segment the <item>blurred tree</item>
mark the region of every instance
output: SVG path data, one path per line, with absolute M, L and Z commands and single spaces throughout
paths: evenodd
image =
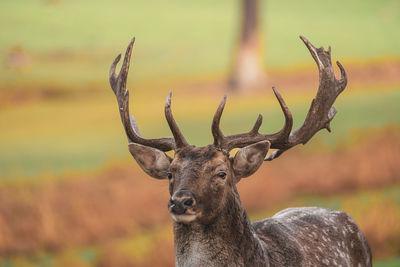
M 62 1 L 60 0 L 46 0 L 45 2 L 48 4 L 54 5 L 57 4 L 58 4 Z
M 233 66 L 228 83 L 230 91 L 231 90 L 239 91 L 246 90 L 253 87 L 261 81 L 265 76 L 262 65 L 262 53 L 260 23 L 259 12 L 260 0 L 240 0 L 242 6 L 241 25 L 240 34 L 235 52 Z

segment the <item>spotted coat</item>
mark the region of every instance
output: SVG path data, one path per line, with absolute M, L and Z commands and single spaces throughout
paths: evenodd
M 252 225 L 258 238 L 260 239 L 263 247 L 269 259 L 270 266 L 371 266 L 371 252 L 367 242 L 355 222 L 347 213 L 318 207 L 305 207 L 301 208 L 290 208 L 279 212 L 272 217 L 259 221 L 254 222 Z

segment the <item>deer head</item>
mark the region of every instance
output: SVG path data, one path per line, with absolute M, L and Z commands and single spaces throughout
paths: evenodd
M 196 221 L 206 224 L 210 223 L 228 206 L 230 201 L 239 201 L 236 186 L 240 179 L 252 175 L 261 165 L 265 160 L 269 161 L 278 157 L 285 151 L 298 144 L 304 144 L 310 140 L 315 133 L 324 128 L 330 131 L 329 123 L 336 113 L 333 103 L 346 86 L 347 80 L 345 72 L 341 64 L 337 62 L 341 72 L 341 79 L 336 79 L 331 65 L 330 48 L 326 51 L 322 48 L 316 48 L 305 38 L 300 36 L 318 65 L 320 85 L 316 96 L 313 100 L 305 120 L 301 126 L 292 132 L 293 121 L 291 113 L 278 91 L 273 87 L 273 91 L 282 109 L 285 119 L 284 127 L 276 134 L 262 134 L 258 132 L 262 122 L 262 118 L 260 114 L 250 132 L 228 136 L 224 136 L 219 126 L 221 117 L 226 101 L 226 96 L 224 96 L 214 116 L 212 123 L 213 144 L 203 147 L 196 147 L 188 144 L 173 117 L 171 109 L 171 92 L 168 96 L 165 106 L 165 116 L 174 137 L 154 139 L 146 139 L 141 136 L 134 118 L 129 113 L 129 92 L 126 88 L 126 83 L 132 49 L 135 39 L 133 38 L 127 49 L 122 67 L 119 75 L 115 73 L 116 66 L 120 59 L 121 55 L 117 56 L 111 66 L 110 73 L 110 84 L 117 98 L 121 117 L 129 142 L 129 150 L 141 168 L 150 176 L 159 179 L 168 179 L 171 198 L 168 203 L 169 212 L 175 221 L 179 223 L 189 223 Z M 240 149 L 234 156 L 230 157 L 229 152 L 236 147 Z M 174 158 L 170 157 L 164 152 L 175 151 Z M 277 149 L 266 158 L 269 148 Z

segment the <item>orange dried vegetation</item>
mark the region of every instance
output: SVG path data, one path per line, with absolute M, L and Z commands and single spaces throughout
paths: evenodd
M 167 211 L 168 189 L 166 182 L 149 178 L 133 164 L 128 166 L 115 166 L 98 174 L 86 175 L 76 175 L 70 179 L 53 180 L 31 185 L 13 184 L 0 186 L 0 256 L 24 253 L 33 253 L 39 250 L 57 251 L 62 248 L 93 244 L 103 243 L 118 237 L 134 234 L 137 229 L 149 228 L 169 220 Z M 332 194 L 393 184 L 400 181 L 400 141 L 398 128 L 391 128 L 369 137 L 353 146 L 338 148 L 332 152 L 305 152 L 301 149 L 287 152 L 285 156 L 270 163 L 265 163 L 257 174 L 250 178 L 242 180 L 238 188 L 247 211 L 265 210 L 272 206 L 301 194 Z M 381 233 L 368 223 L 362 223 L 372 242 L 380 242 L 387 237 L 388 233 Z M 107 253 L 112 256 L 103 255 L 99 260 L 99 266 L 105 265 L 110 258 L 121 258 L 121 264 L 130 264 L 129 260 L 111 249 Z M 169 246 L 168 253 L 162 257 L 151 257 L 153 261 L 171 262 L 172 244 L 165 244 L 161 241 L 160 247 Z M 145 266 L 157 266 L 155 262 Z

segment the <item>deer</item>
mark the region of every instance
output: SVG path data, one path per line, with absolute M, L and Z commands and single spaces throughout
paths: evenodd
M 259 132 L 263 117 L 259 115 L 252 129 L 248 132 L 225 136 L 220 128 L 220 120 L 226 101 L 226 94 L 222 99 L 213 118 L 211 127 L 213 143 L 203 147 L 197 147 L 189 144 L 180 130 L 172 114 L 170 92 L 165 103 L 165 116 L 173 137 L 149 139 L 142 137 L 135 119 L 129 112 L 129 92 L 126 87 L 131 55 L 135 38 L 131 40 L 126 51 L 120 72 L 116 75 L 116 67 L 121 58 L 121 53 L 116 57 L 111 66 L 109 74 L 110 85 L 117 99 L 121 120 L 129 142 L 129 151 L 143 171 L 151 177 L 162 180 L 168 180 L 170 197 L 168 204 L 168 210 L 173 220 L 175 263 L 177 267 L 200 266 L 367 266 L 372 266 L 372 253 L 367 241 L 355 221 L 346 212 L 317 207 L 287 208 L 268 218 L 259 221 L 251 222 L 241 202 L 236 185 L 242 179 L 254 174 L 264 161 L 272 161 L 294 146 L 307 143 L 317 132 L 323 129 L 331 131 L 330 123 L 337 112 L 333 105 L 337 97 L 347 86 L 347 77 L 343 66 L 337 61 L 340 72 L 340 78 L 336 79 L 331 61 L 331 49 L 315 48 L 305 37 L 300 36 L 316 63 L 319 71 L 319 88 L 302 125 L 292 132 L 293 120 L 292 115 L 284 100 L 275 87 L 272 88 L 282 110 L 285 121 L 282 129 L 274 134 L 263 134 Z M 165 153 L 169 151 L 174 151 L 173 157 Z M 235 155 L 230 155 L 233 149 L 238 149 Z M 275 150 L 267 156 L 269 149 Z

